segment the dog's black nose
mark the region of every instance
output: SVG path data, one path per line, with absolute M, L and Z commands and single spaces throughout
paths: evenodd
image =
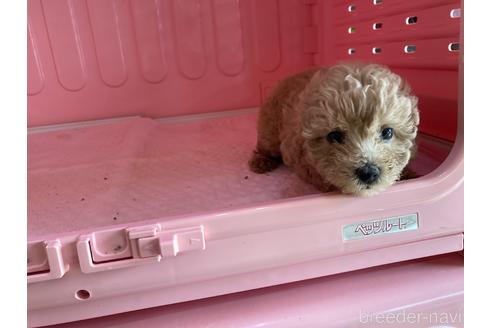
M 361 167 L 357 169 L 356 170 L 355 172 L 357 176 L 360 181 L 367 184 L 371 184 L 373 183 L 379 178 L 380 174 L 380 169 L 376 165 L 368 163 Z

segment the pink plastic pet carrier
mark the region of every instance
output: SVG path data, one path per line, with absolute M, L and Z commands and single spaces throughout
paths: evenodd
M 183 328 L 213 327 L 250 328 L 256 327 L 277 328 L 359 328 L 363 327 L 456 328 L 464 326 L 463 295 L 463 257 L 455 253 L 382 266 L 335 275 L 205 299 L 158 307 L 53 326 L 49 328 L 133 328 L 137 327 L 154 328 L 170 327 Z
M 458 0 L 28 0 L 28 247 L 27 251 L 28 313 L 30 327 L 75 321 L 265 287 L 455 251 L 463 250 L 463 121 L 461 68 L 463 43 L 461 36 L 462 3 Z M 421 177 L 400 182 L 376 197 L 360 198 L 334 193 L 323 194 L 300 180 L 289 168 L 282 167 L 266 175 L 251 174 L 246 163 L 256 143 L 256 118 L 258 107 L 280 79 L 304 69 L 352 60 L 386 64 L 408 81 L 419 98 L 421 117 L 418 155 L 410 166 Z

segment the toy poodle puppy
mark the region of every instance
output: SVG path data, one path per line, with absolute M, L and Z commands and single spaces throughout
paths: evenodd
M 321 191 L 339 190 L 344 193 L 360 196 L 371 196 L 383 191 L 400 178 L 415 150 L 415 140 L 419 123 L 419 113 L 417 107 L 417 98 L 411 94 L 409 86 L 398 76 L 385 67 L 374 64 L 341 64 L 330 67 L 306 71 L 281 81 L 262 107 L 258 119 L 257 143 L 256 148 L 249 162 L 250 169 L 257 173 L 264 173 L 274 169 L 283 162 L 294 170 L 304 180 L 314 185 Z

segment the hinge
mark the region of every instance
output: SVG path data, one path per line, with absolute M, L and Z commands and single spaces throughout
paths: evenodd
M 183 252 L 200 249 L 205 249 L 205 245 L 204 230 L 202 226 L 176 229 L 162 229 L 160 224 L 146 226 L 133 228 L 100 231 L 87 235 L 80 236 L 77 245 L 77 249 L 81 270 L 86 273 L 104 271 L 152 263 L 160 262 L 163 258 L 177 255 Z
M 52 241 L 35 242 L 29 243 L 27 250 L 28 251 L 27 258 L 27 279 L 28 283 L 31 283 L 61 278 L 69 269 L 69 265 L 64 263 L 64 262 L 61 250 L 61 242 L 58 240 L 50 240 Z

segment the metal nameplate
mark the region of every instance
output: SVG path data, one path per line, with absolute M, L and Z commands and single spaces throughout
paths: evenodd
M 342 234 L 343 240 L 350 240 L 376 236 L 386 234 L 402 232 L 406 231 L 417 230 L 419 227 L 418 215 L 415 213 L 406 215 L 373 220 L 351 224 L 343 226 Z

